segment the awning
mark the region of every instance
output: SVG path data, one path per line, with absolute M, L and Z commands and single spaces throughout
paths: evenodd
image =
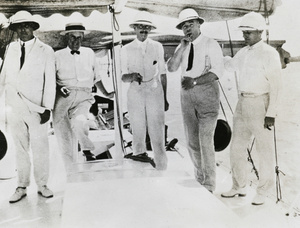
M 276 7 L 281 4 L 281 0 L 201 0 L 128 0 L 124 6 L 135 9 L 145 9 L 155 14 L 177 18 L 180 11 L 185 8 L 190 7 L 194 8 L 198 13 L 208 21 L 215 21 L 231 19 L 241 16 L 251 11 L 255 11 L 263 14 L 267 11 L 269 15 L 273 13 Z M 123 1 L 115 0 L 36 0 L 0 0 L 0 13 L 2 13 L 8 18 L 21 9 L 27 10 L 33 14 L 37 14 L 44 17 L 48 17 L 55 13 L 59 13 L 65 16 L 69 16 L 72 12 L 79 12 L 85 16 L 89 16 L 94 9 L 104 13 L 108 11 L 108 5 L 112 5 Z

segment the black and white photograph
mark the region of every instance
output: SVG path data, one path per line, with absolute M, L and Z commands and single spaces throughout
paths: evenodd
M 0 227 L 7 228 L 260 228 L 300 228 L 300 27 L 300 0 L 57 0 L 0 0 Z

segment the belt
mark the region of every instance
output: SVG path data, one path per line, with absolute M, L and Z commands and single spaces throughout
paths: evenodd
M 66 87 L 70 90 L 81 91 L 89 92 L 92 92 L 92 89 L 87 87 Z
M 252 98 L 265 95 L 268 93 L 259 93 L 261 94 L 256 93 L 242 92 L 241 91 L 241 96 L 244 97 Z

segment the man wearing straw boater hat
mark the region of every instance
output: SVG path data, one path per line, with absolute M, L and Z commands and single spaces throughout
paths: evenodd
M 89 130 L 88 117 L 89 109 L 94 102 L 94 98 L 92 94 L 92 88 L 95 84 L 105 96 L 113 97 L 113 93 L 108 93 L 104 87 L 101 80 L 99 65 L 96 61 L 95 52 L 90 48 L 81 46 L 84 35 L 89 33 L 81 23 L 70 23 L 65 25 L 65 30 L 60 33 L 65 36 L 67 43 L 67 47 L 55 53 L 56 65 L 57 91 L 54 110 L 53 113 L 53 121 L 54 131 L 58 141 L 59 146 L 63 155 L 64 161 L 67 169 L 71 163 L 73 151 L 78 151 L 78 143 L 85 156 L 87 161 L 95 160 L 95 156 L 92 152 L 94 149 L 94 145 L 88 135 Z
M 234 115 L 233 122 L 233 133 L 230 151 L 230 159 L 233 185 L 230 191 L 222 193 L 222 197 L 230 198 L 236 196 L 242 197 L 246 196 L 247 176 L 247 148 L 254 135 L 258 159 L 258 172 L 259 180 L 256 190 L 256 194 L 252 202 L 253 205 L 259 205 L 264 204 L 268 191 L 274 186 L 275 174 L 275 157 L 273 153 L 274 149 L 273 132 L 271 128 L 275 123 L 275 118 L 277 114 L 277 108 L 279 100 L 282 81 L 281 76 L 281 64 L 279 54 L 274 48 L 263 42 L 262 38 L 262 34 L 266 26 L 263 16 L 258 13 L 252 12 L 245 15 L 242 19 L 239 28 L 243 33 L 244 40 L 247 46 L 238 51 L 236 55 L 231 59 L 230 56 L 225 62 L 225 68 L 229 70 L 236 70 L 239 75 L 239 98 Z
M 28 11 L 19 11 L 13 16 L 9 29 L 17 33 L 19 38 L 16 42 L 9 44 L 0 78 L 0 94 L 2 93 L 5 85 L 6 95 L 6 113 L 8 129 L 14 142 L 14 146 L 16 154 L 18 181 L 18 186 L 15 192 L 8 202 L 13 203 L 17 202 L 26 196 L 27 188 L 30 183 L 31 157 L 29 153 L 31 148 L 35 182 L 36 182 L 39 194 L 45 198 L 53 197 L 53 193 L 47 186 L 49 171 L 49 153 L 48 130 L 48 121 L 50 117 L 50 113 L 53 108 L 55 96 L 55 58 L 53 49 L 34 36 L 33 32 L 39 28 L 39 24 Z
M 164 84 L 166 75 L 163 46 L 159 43 L 148 38 L 148 35 L 151 30 L 156 28 L 152 21 L 151 13 L 144 11 L 140 11 L 136 16 L 134 21 L 129 26 L 134 29 L 137 38 L 122 48 L 122 80 L 130 85 L 127 95 L 127 102 L 128 110 L 133 137 L 133 153 L 129 158 L 137 161 L 146 162 L 150 162 L 156 169 L 163 170 L 167 169 L 167 158 L 165 150 L 165 119 L 164 114 L 166 101 L 166 85 Z M 149 134 L 154 155 L 154 162 L 148 155 L 146 151 L 146 144 L 145 142 L 147 130 Z
M 179 15 L 179 20 L 176 28 L 182 30 L 184 34 L 184 38 L 182 39 L 173 56 L 168 62 L 168 70 L 172 72 L 176 71 L 181 66 L 181 103 L 186 139 L 189 153 L 194 166 L 196 180 L 208 190 L 211 192 L 215 191 L 216 183 L 215 153 L 214 146 L 214 134 L 217 122 L 220 104 L 218 78 L 223 74 L 223 58 L 222 51 L 217 41 L 207 37 L 202 34 L 200 28 L 204 21 L 194 9 L 188 8 L 181 11 Z

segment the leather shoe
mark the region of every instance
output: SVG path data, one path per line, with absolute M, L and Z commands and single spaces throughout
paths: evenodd
M 242 188 L 238 188 L 238 189 L 233 188 L 229 191 L 221 194 L 222 197 L 228 198 L 232 198 L 236 196 L 237 195 L 239 197 L 245 197 L 246 195 L 246 187 Z
M 265 203 L 265 199 L 266 197 L 262 195 L 258 194 L 256 194 L 252 202 L 252 205 L 261 205 Z
M 145 152 L 141 154 L 128 156 L 128 158 L 132 159 L 133 160 L 142 162 L 146 162 L 150 163 L 155 169 L 156 166 L 154 161 L 153 158 L 149 157 L 147 153 Z
M 50 198 L 53 197 L 53 192 L 45 185 L 42 186 L 38 188 L 38 194 L 40 194 L 42 196 L 46 198 Z
M 17 187 L 16 191 L 15 192 L 11 197 L 9 201 L 9 203 L 15 203 L 19 201 L 27 195 L 27 191 L 26 188 L 21 187 Z
M 91 161 L 96 160 L 96 156 L 88 150 L 83 150 L 83 152 L 86 157 L 86 161 Z

